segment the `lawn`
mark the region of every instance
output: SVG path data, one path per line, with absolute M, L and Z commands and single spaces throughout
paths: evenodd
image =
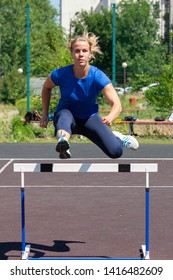
M 46 143 L 56 142 L 56 139 L 54 137 L 54 131 L 52 123 L 50 122 L 47 130 L 39 128 L 39 124 L 28 124 L 29 126 L 33 126 L 33 129 L 36 136 L 34 137 L 27 137 L 19 139 L 14 137 L 11 131 L 11 121 L 14 115 L 18 115 L 18 111 L 16 107 L 11 105 L 4 105 L 0 104 L 0 142 L 24 142 L 43 143 L 48 142 Z M 145 126 L 135 126 L 134 129 L 136 134 L 136 131 L 138 135 L 137 138 L 140 144 L 155 144 L 153 143 L 162 144 L 173 144 L 173 126 L 171 126 L 171 132 L 166 126 L 162 126 L 162 130 L 158 131 L 155 126 Z M 132 112 L 128 113 L 123 111 L 118 118 L 123 120 L 125 117 L 130 115 L 139 119 L 150 119 L 154 120 L 155 116 L 160 116 L 160 112 L 157 112 L 147 107 L 142 95 L 138 95 L 132 96 L 133 95 L 128 95 L 124 97 L 120 97 L 121 99 L 123 110 L 131 109 L 141 109 L 141 111 L 139 110 L 138 115 L 136 112 Z M 117 125 L 115 122 L 111 127 L 112 130 L 117 130 L 125 134 L 128 134 L 128 125 Z M 81 139 L 77 136 L 73 136 L 70 141 L 72 142 L 89 143 L 91 142 L 88 139 L 84 137 Z M 109 105 L 104 102 L 104 105 L 100 105 L 101 115 L 106 114 L 103 110 L 109 110 Z M 130 98 L 135 98 L 136 102 L 135 106 L 130 102 Z

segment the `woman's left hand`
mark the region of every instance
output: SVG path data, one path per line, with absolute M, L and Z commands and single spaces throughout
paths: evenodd
M 110 126 L 112 125 L 112 120 L 109 116 L 106 116 L 102 117 L 102 122 L 107 125 Z

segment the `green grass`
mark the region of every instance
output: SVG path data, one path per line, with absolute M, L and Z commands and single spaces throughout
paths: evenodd
M 1 114 L 3 114 L 0 119 L 0 142 L 13 142 L 46 143 L 55 143 L 56 141 L 54 134 L 54 130 L 51 122 L 47 130 L 40 129 L 38 124 L 36 127 L 32 124 L 29 124 L 34 126 L 33 129 L 36 136 L 34 137 L 26 137 L 17 139 L 12 135 L 11 130 L 11 119 L 8 119 L 7 112 L 16 110 L 16 107 L 12 106 L 4 105 L 0 104 Z M 140 144 L 173 144 L 173 131 L 171 136 L 166 134 L 166 132 L 161 135 L 159 135 L 157 131 L 152 131 L 146 128 L 146 132 L 142 127 L 144 133 L 139 133 L 140 136 L 136 136 Z M 135 108 L 130 104 L 129 99 L 132 96 L 127 96 L 121 98 L 123 109 L 144 108 L 144 111 L 139 112 L 138 119 L 153 119 L 157 116 L 159 116 L 158 112 L 155 111 L 146 107 L 145 101 L 142 96 L 137 96 L 137 104 Z M 128 125 L 119 125 L 113 124 L 111 128 L 113 130 L 118 130 L 124 134 L 128 134 Z M 73 136 L 70 141 L 72 143 L 91 143 L 87 138 L 83 137 L 83 139 L 79 139 L 77 136 Z M 124 119 L 125 116 L 130 115 L 136 117 L 136 113 L 131 113 L 129 114 L 122 112 L 119 117 L 120 119 Z M 100 105 L 100 110 L 109 110 L 110 108 L 108 104 L 104 103 L 104 105 Z M 137 128 L 136 125 L 134 128 L 135 132 Z

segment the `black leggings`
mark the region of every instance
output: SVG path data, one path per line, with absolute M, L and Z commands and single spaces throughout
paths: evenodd
M 74 117 L 70 111 L 66 109 L 64 109 L 55 114 L 54 119 L 55 134 L 56 136 L 58 130 L 63 130 L 67 131 L 70 135 L 75 134 L 77 134 L 82 135 L 86 137 L 98 146 L 105 154 L 111 158 L 120 158 L 123 152 L 123 147 L 122 143 L 120 139 L 114 135 L 107 125 L 102 123 L 102 121 L 101 117 L 97 114 L 94 115 L 86 119 L 82 119 L 74 118 Z

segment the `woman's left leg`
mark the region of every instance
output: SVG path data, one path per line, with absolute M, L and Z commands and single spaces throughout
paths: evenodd
M 111 158 L 118 158 L 122 156 L 123 150 L 123 146 L 122 142 L 119 138 L 115 136 L 107 125 L 102 123 L 102 121 L 101 117 L 97 114 L 92 116 L 84 123 L 81 134 L 85 136 L 98 146 L 105 154 Z

